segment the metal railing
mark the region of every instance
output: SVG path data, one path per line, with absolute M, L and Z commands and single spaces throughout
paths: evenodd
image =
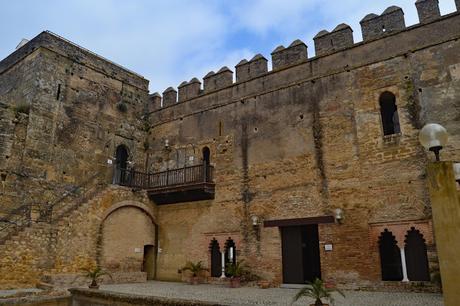
M 10 236 L 24 228 L 29 226 L 34 222 L 47 222 L 49 223 L 55 221 L 56 217 L 61 217 L 62 213 L 66 213 L 75 208 L 75 205 L 87 201 L 89 197 L 93 196 L 96 191 L 100 190 L 99 185 L 95 182 L 104 172 L 97 172 L 89 177 L 86 181 L 81 184 L 70 189 L 65 189 L 57 199 L 50 203 L 40 205 L 36 204 L 27 203 L 9 212 L 0 218 L 0 244 L 7 240 Z M 36 210 L 37 216 L 33 220 L 32 215 L 32 210 Z M 57 215 L 55 213 L 59 211 Z
M 172 187 L 202 183 L 213 183 L 214 167 L 206 164 L 200 164 L 202 165 L 191 166 L 154 173 L 146 173 L 128 169 L 115 169 L 115 183 L 124 186 L 143 189 L 162 189 Z

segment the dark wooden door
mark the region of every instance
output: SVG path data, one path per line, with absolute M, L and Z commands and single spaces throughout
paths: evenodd
M 147 274 L 147 279 L 149 280 L 153 280 L 155 276 L 155 249 L 153 245 L 145 245 L 144 247 L 144 251 L 143 266 L 142 271 L 146 272 Z
M 320 271 L 320 263 L 319 246 L 318 229 L 317 225 L 310 225 L 304 226 L 281 227 L 282 247 L 283 282 L 287 284 L 302 284 L 315 278 L 321 278 Z
M 406 263 L 408 278 L 411 281 L 429 281 L 430 279 L 428 263 L 427 250 L 425 241 L 422 234 L 414 228 L 407 232 L 405 243 L 405 253 Z
M 320 258 L 319 246 L 318 225 L 308 225 L 301 228 L 302 242 L 303 260 L 303 264 L 304 280 L 310 282 L 317 278 L 321 279 Z

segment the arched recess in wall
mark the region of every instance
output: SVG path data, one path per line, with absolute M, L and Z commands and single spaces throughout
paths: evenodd
M 401 258 L 401 253 L 394 235 L 386 228 L 381 234 L 378 241 L 379 247 L 382 281 L 401 281 L 403 277 Z
M 236 252 L 237 251 L 235 242 L 233 240 L 230 236 L 226 241 L 225 243 L 224 250 L 224 258 L 226 266 L 228 263 L 236 264 L 237 259 Z M 226 274 L 226 276 L 229 276 L 227 273 Z
M 423 235 L 413 227 L 407 233 L 405 237 L 405 254 L 407 270 L 408 279 L 411 281 L 429 281 L 430 279 L 428 261 L 427 251 L 427 247 Z
M 213 239 L 212 239 L 210 244 L 209 247 L 210 256 L 211 268 L 211 276 L 214 277 L 220 277 L 222 272 L 222 265 L 220 247 L 218 242 L 215 238 Z
M 115 272 L 123 271 L 124 273 L 139 272 L 144 269 L 150 279 L 154 278 L 156 266 L 157 232 L 157 226 L 151 210 L 145 205 L 141 203 L 133 201 L 123 201 L 110 207 L 103 215 L 99 230 L 99 247 L 98 262 L 101 266 L 110 271 Z M 144 254 L 145 251 L 153 252 L 154 253 Z M 147 263 L 146 260 L 152 261 Z
M 125 170 L 126 170 L 128 166 L 129 154 L 128 148 L 125 145 L 121 144 L 122 145 L 118 145 L 115 151 L 115 161 L 113 175 L 113 184 L 122 184 L 126 179 L 126 174 Z
M 389 135 L 398 134 L 401 132 L 400 129 L 398 110 L 396 102 L 396 97 L 392 92 L 386 91 L 381 94 L 379 101 L 381 117 L 382 126 L 384 135 Z

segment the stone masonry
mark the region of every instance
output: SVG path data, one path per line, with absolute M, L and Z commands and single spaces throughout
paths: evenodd
M 12 219 L 20 211 L 31 224 L 7 228 L 9 233 L 0 235 L 0 287 L 28 286 L 40 280 L 59 282 L 79 273 L 82 267 L 99 264 L 117 275 L 117 280 L 143 281 L 147 277 L 143 264 L 144 246 L 154 245 L 154 279 L 180 281 L 184 276 L 178 271 L 188 260 L 200 261 L 211 267 L 210 242 L 215 238 L 222 249 L 229 238 L 236 244 L 236 258 L 245 260 L 252 273 L 276 286 L 283 283 L 281 231 L 279 227 L 263 226 L 278 220 L 301 220 L 334 216 L 336 208 L 344 211 L 341 223 L 318 223 L 321 278 L 348 288 L 398 286 L 382 281 L 378 242 L 382 232 L 391 230 L 399 248 L 404 248 L 407 233 L 412 227 L 422 235 L 427 248 L 430 272 L 436 272 L 438 267 L 426 178 L 425 165 L 430 158 L 418 142 L 418 132 L 425 123 L 436 122 L 445 126 L 451 135 L 449 145 L 441 153 L 444 160 L 460 160 L 460 54 L 460 13 L 440 16 L 437 0 L 416 2 L 421 24 L 406 27 L 402 9 L 391 6 L 380 15 L 370 14 L 361 21 L 364 42 L 354 43 L 350 26 L 341 23 L 330 32 L 323 30 L 314 39 L 316 56 L 308 58 L 306 45 L 298 39 L 287 47 L 279 46 L 271 53 L 273 69 L 269 71 L 266 57 L 260 54 L 237 64 L 235 84 L 232 71 L 227 67 L 208 73 L 202 82 L 196 78 L 165 90 L 162 95 L 148 93 L 148 80 L 49 32 L 44 32 L 0 62 L 0 160 L 2 215 Z M 151 173 L 203 164 L 203 148 L 210 149 L 210 162 L 214 167 L 215 198 L 208 200 L 159 205 L 140 190 L 112 185 L 112 166 L 119 145 L 127 148 L 130 169 Z M 379 101 L 385 92 L 395 96 L 400 132 L 384 135 Z M 251 222 L 255 215 L 260 221 L 255 227 Z

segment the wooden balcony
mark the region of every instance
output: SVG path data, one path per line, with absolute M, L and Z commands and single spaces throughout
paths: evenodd
M 215 187 L 213 180 L 214 167 L 209 165 L 199 165 L 153 173 L 145 173 L 137 171 L 125 169 L 118 169 L 116 173 L 116 181 L 119 185 L 146 190 L 150 198 L 158 205 L 214 199 Z

